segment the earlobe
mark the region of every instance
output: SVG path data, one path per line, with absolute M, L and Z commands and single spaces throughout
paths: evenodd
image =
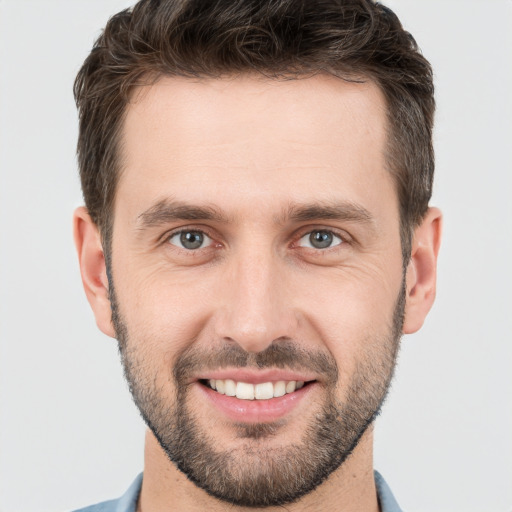
M 111 309 L 109 297 L 108 282 L 104 254 L 99 231 L 85 207 L 80 207 L 75 210 L 73 218 L 73 226 L 75 245 L 77 250 L 82 281 L 87 298 L 95 316 L 99 329 L 108 336 L 115 337 L 115 333 L 111 319 Z
M 404 334 L 410 334 L 420 329 L 426 317 L 434 302 L 436 291 L 437 257 L 440 245 L 442 224 L 442 215 L 440 209 L 430 207 L 422 222 L 415 230 L 412 242 L 411 258 L 407 269 L 406 282 L 406 305 L 403 329 Z

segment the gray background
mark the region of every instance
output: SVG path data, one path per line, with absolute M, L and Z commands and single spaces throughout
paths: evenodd
M 76 115 L 71 91 L 73 78 L 108 16 L 129 4 L 120 0 L 0 0 L 0 512 L 62 511 L 120 495 L 143 466 L 143 427 L 122 378 L 115 342 L 98 332 L 82 290 L 71 235 L 71 213 L 81 202 L 75 159 Z M 436 134 L 437 178 L 434 201 L 445 213 L 444 239 L 439 264 L 438 299 L 421 333 L 404 338 L 397 378 L 376 430 L 376 466 L 386 477 L 402 506 L 409 511 L 512 512 L 512 337 L 511 286 L 512 236 L 511 178 L 512 4 L 511 0 L 387 1 L 414 35 L 436 71 L 438 109 Z

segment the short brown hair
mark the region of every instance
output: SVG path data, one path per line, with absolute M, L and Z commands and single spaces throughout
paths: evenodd
M 92 219 L 99 227 L 105 248 L 109 252 L 113 217 L 113 207 L 120 166 L 118 155 L 120 131 L 131 92 L 135 86 L 153 82 L 162 75 L 173 76 L 219 78 L 225 75 L 256 72 L 274 79 L 297 79 L 321 73 L 327 73 L 349 81 L 373 80 L 382 90 L 387 101 L 388 137 L 386 156 L 389 169 L 395 179 L 399 201 L 404 262 L 410 257 L 411 232 L 426 213 L 431 195 L 434 167 L 432 133 L 435 104 L 432 71 L 428 62 L 421 54 L 412 36 L 404 30 L 396 15 L 388 8 L 371 0 L 141 0 L 133 8 L 121 11 L 110 19 L 79 72 L 74 85 L 74 93 L 79 112 L 78 163 L 85 202 Z

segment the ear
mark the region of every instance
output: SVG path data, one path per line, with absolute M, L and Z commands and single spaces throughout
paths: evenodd
M 102 332 L 111 337 L 115 337 L 115 333 L 111 319 L 112 315 L 109 297 L 105 259 L 99 231 L 85 207 L 80 207 L 75 210 L 73 218 L 73 226 L 75 245 L 77 250 L 82 281 L 87 298 L 95 316 L 97 325 Z
M 411 258 L 408 265 L 406 279 L 406 305 L 403 329 L 404 334 L 411 334 L 420 329 L 434 301 L 436 292 L 436 276 L 438 252 L 440 246 L 442 223 L 442 215 L 439 209 L 430 207 L 422 222 L 415 230 L 412 242 Z

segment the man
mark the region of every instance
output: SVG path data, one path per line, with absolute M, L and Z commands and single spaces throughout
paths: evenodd
M 401 334 L 418 331 L 434 300 L 441 213 L 429 205 L 434 165 L 431 139 L 434 105 L 431 68 L 391 10 L 370 1 L 143 1 L 111 18 L 80 71 L 74 88 L 80 115 L 78 158 L 86 207 L 75 211 L 74 230 L 84 287 L 100 330 L 117 339 L 131 393 L 147 425 L 144 471 L 122 498 L 86 509 L 126 511 L 276 509 L 387 512 L 400 510 L 383 478 L 372 469 L 372 425 L 386 396 L 393 373 Z

